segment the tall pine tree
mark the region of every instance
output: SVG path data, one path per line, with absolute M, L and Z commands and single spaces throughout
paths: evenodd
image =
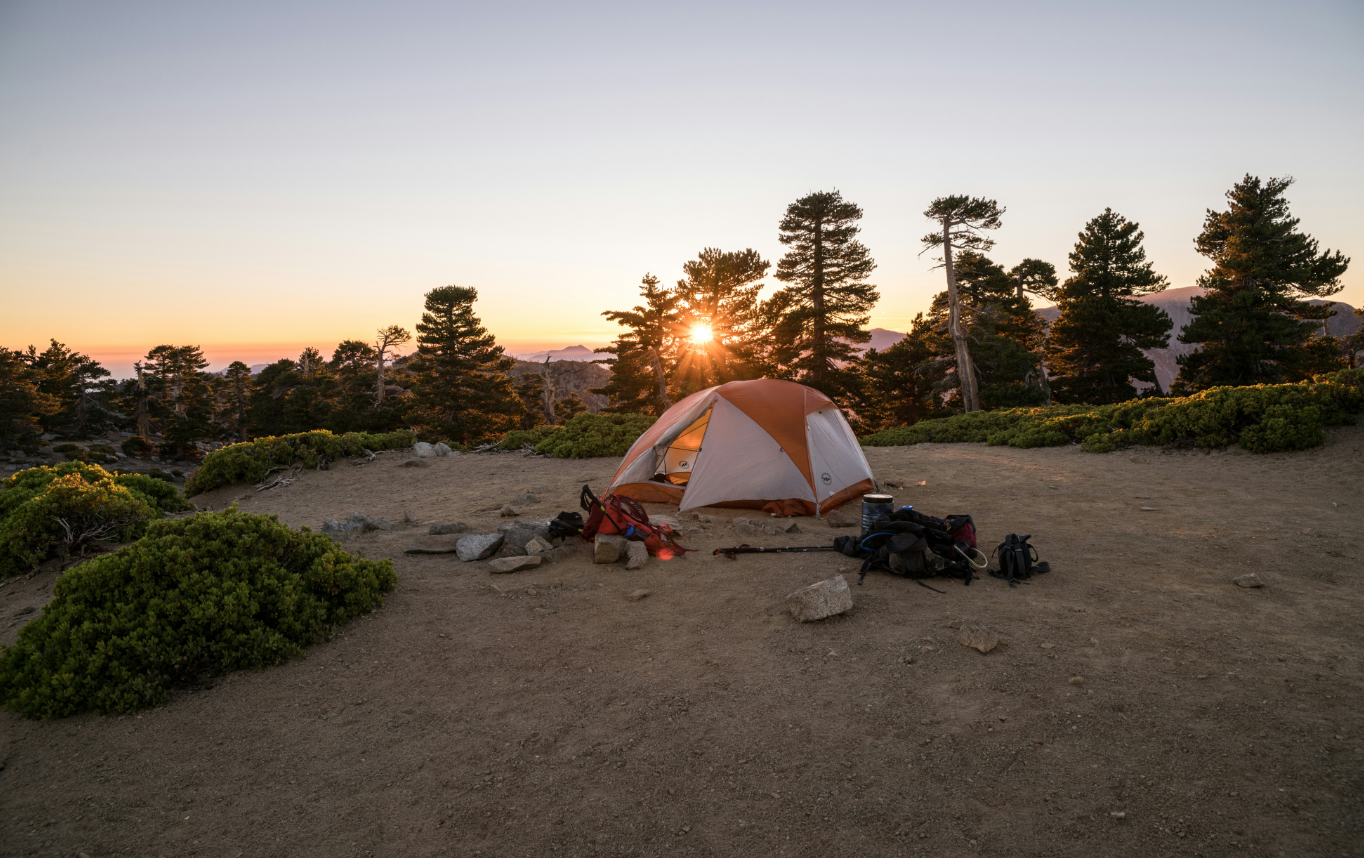
M 1181 368 L 1175 387 L 1181 394 L 1223 385 L 1248 385 L 1301 380 L 1341 365 L 1340 355 L 1324 338 L 1313 339 L 1331 307 L 1309 304 L 1307 298 L 1325 298 L 1343 289 L 1339 280 L 1351 261 L 1338 251 L 1319 251 L 1317 240 L 1298 231 L 1299 219 L 1291 217 L 1284 193 L 1293 182 L 1292 178 L 1261 180 L 1248 174 L 1227 193 L 1228 207 L 1226 211 L 1208 211 L 1195 247 L 1214 264 L 1197 282 L 1208 292 L 1191 300 L 1192 320 L 1179 336 L 1180 342 L 1202 345 L 1199 351 L 1177 358 Z
M 675 368 L 670 376 L 679 396 L 684 396 L 713 385 L 757 376 L 759 356 L 770 335 L 761 322 L 760 282 L 771 266 L 754 250 L 727 252 L 707 247 L 693 260 L 683 265 L 685 278 L 679 281 L 675 290 L 680 324 L 684 336 L 680 338 Z
M 640 412 L 660 415 L 673 404 L 669 392 L 669 373 L 682 340 L 686 336 L 678 306 L 679 296 L 674 292 L 661 287 L 658 277 L 646 273 L 642 279 L 640 292 L 643 302 L 629 311 L 607 311 L 601 315 L 627 329 L 609 346 L 595 350 L 599 353 L 613 354 L 615 359 L 603 359 L 612 367 L 612 375 L 605 387 L 588 390 L 608 397 L 607 412 L 620 413 Z
M 507 372 L 515 366 L 472 311 L 478 292 L 472 288 L 452 285 L 432 290 L 425 295 L 425 310 L 417 327 L 417 355 L 413 365 L 414 422 L 423 436 L 432 439 L 446 439 L 462 445 L 499 436 L 518 425 L 522 407 Z
M 1050 328 L 1047 351 L 1052 386 L 1060 402 L 1104 404 L 1128 400 L 1137 395 L 1132 379 L 1156 384 L 1154 364 L 1141 350 L 1167 346 L 1172 322 L 1167 314 L 1155 306 L 1135 301 L 1135 297 L 1161 291 L 1168 286 L 1166 278 L 1155 273 L 1142 248 L 1143 235 L 1138 225 L 1109 209 L 1087 223 L 1069 257 L 1071 276 L 1060 287 L 1056 295 L 1061 314 Z
M 869 342 L 869 312 L 879 298 L 876 287 L 866 281 L 876 266 L 866 247 L 857 238 L 862 210 L 835 191 L 811 193 L 789 205 L 779 227 L 779 241 L 789 249 L 778 264 L 775 278 L 789 285 L 774 297 L 784 310 L 772 333 L 776 358 L 795 379 L 835 398 L 856 396 L 857 374 L 848 364 L 857 356 L 856 344 Z
M 962 195 L 935 198 L 923 215 L 937 223 L 935 231 L 923 237 L 924 250 L 937 249 L 943 253 L 939 264 L 944 268 L 947 282 L 947 326 L 953 347 L 953 360 L 959 395 L 966 412 L 973 412 L 982 409 L 978 379 L 972 359 L 967 327 L 958 286 L 954 253 L 962 251 L 985 252 L 993 247 L 994 241 L 983 233 L 1001 227 L 1001 218 L 1005 210 L 996 201 Z

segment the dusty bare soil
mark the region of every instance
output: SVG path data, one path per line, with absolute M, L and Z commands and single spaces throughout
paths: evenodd
M 462 456 L 407 470 L 394 454 L 362 467 L 339 466 L 267 494 L 236 486 L 196 500 L 217 507 L 243 493 L 242 506 L 302 527 L 357 511 L 398 521 L 408 511 L 423 524 L 356 537 L 350 547 L 394 560 L 401 581 L 382 609 L 283 667 L 225 677 L 135 717 L 82 716 L 47 724 L 0 713 L 0 853 L 7 855 L 406 856 L 541 855 L 1308 856 L 1364 855 L 1364 681 L 1360 664 L 1364 501 L 1364 426 L 1334 431 L 1326 448 L 1296 455 L 1142 451 L 1097 456 L 1070 449 L 1017 450 L 958 444 L 867 451 L 878 477 L 928 483 L 894 493 L 927 513 L 972 513 L 989 546 L 1010 532 L 1028 533 L 1056 571 L 1016 590 L 995 579 L 932 582 L 944 595 L 887 575 L 870 575 L 849 615 L 802 626 L 783 611 L 785 594 L 854 566 L 839 555 L 712 558 L 710 550 L 741 541 L 727 523 L 691 524 L 685 540 L 701 553 L 634 572 L 576 557 L 527 573 L 492 577 L 483 564 L 401 552 L 431 522 L 463 520 L 489 531 L 501 522 L 492 510 L 535 483 L 549 487 L 528 518 L 574 509 L 579 485 L 603 488 L 616 462 Z M 0 641 L 9 642 L 51 591 L 51 575 L 0 587 Z M 987 655 L 958 644 L 950 620 L 983 624 L 1008 640 Z M 790 544 L 820 544 L 843 532 L 806 518 Z M 1241 590 L 1230 579 L 1251 570 L 1268 586 Z

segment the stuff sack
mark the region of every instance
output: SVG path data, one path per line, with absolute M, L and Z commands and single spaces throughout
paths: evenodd
M 665 554 L 671 556 L 689 551 L 676 542 L 676 532 L 667 524 L 650 524 L 647 513 L 639 502 L 632 498 L 610 494 L 600 499 L 593 494 L 589 486 L 584 485 L 580 494 L 580 505 L 588 515 L 582 529 L 582 538 L 586 541 L 593 541 L 596 535 L 619 535 L 645 544 L 651 555 L 658 556 Z
M 1015 534 L 1009 534 L 993 553 L 998 557 L 999 571 L 990 571 L 991 576 L 1007 581 L 1012 588 L 1020 581 L 1029 579 L 1035 574 L 1051 572 L 1048 562 L 1038 562 L 1037 550 L 1029 544 L 1030 535 L 1019 536 Z

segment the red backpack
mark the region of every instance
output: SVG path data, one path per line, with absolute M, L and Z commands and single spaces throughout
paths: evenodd
M 589 514 L 582 531 L 584 541 L 593 541 L 597 534 L 609 535 L 616 534 L 631 540 L 644 542 L 651 555 L 670 557 L 693 549 L 685 549 L 676 542 L 676 532 L 667 524 L 650 524 L 646 510 L 638 501 L 632 498 L 610 494 L 600 499 L 593 494 L 589 486 L 584 485 L 580 495 L 580 507 Z

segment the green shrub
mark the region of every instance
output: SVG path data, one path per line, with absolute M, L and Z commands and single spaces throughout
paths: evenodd
M 172 485 L 141 473 L 112 475 L 99 466 L 70 461 L 56 466 L 28 468 L 5 480 L 0 495 L 0 578 L 28 570 L 60 550 L 81 551 L 98 541 L 123 541 L 139 537 L 148 522 L 165 514 L 194 508 Z
M 1324 426 L 1351 424 L 1353 415 L 1364 409 L 1364 369 L 1338 371 L 1306 383 L 1213 388 L 1185 398 L 1144 398 L 1106 406 L 1071 405 L 1012 409 L 957 415 L 879 432 L 861 439 L 863 446 L 895 446 L 929 442 L 978 442 L 1019 447 L 1056 446 L 1077 442 L 1088 452 L 1110 452 L 1129 445 L 1191 445 L 1209 449 L 1239 443 L 1249 452 L 1262 453 L 1300 450 L 1324 444 Z
M 385 433 L 349 433 L 337 435 L 325 430 L 290 435 L 264 437 L 222 448 L 206 455 L 199 469 L 186 482 L 185 491 L 189 497 L 229 483 L 259 482 L 271 468 L 301 463 L 306 468 L 316 468 L 322 463 L 360 454 L 364 449 L 376 450 L 395 449 L 410 446 L 415 442 L 415 435 L 409 429 Z
M 391 591 L 397 579 L 390 562 L 353 558 L 328 536 L 290 530 L 275 518 L 231 510 L 154 523 L 139 542 L 73 569 L 60 578 L 43 613 L 20 632 L 16 644 L 0 651 L 0 704 L 29 717 L 52 719 L 85 711 L 124 712 L 165 703 L 171 689 L 199 676 L 278 664 L 325 637 L 335 626 L 381 605 L 383 592 Z
M 135 435 L 128 438 L 123 441 L 120 446 L 123 453 L 128 456 L 136 457 L 150 454 L 154 449 L 153 444 L 144 437 Z
M 534 446 L 559 432 L 561 427 L 552 427 L 544 426 L 529 430 L 513 430 L 507 433 L 497 447 L 503 450 L 520 450 L 527 444 Z
M 657 417 L 637 413 L 615 414 L 599 414 L 579 413 L 561 428 L 537 444 L 536 451 L 559 458 L 622 457 L 634 442 L 656 421 Z

